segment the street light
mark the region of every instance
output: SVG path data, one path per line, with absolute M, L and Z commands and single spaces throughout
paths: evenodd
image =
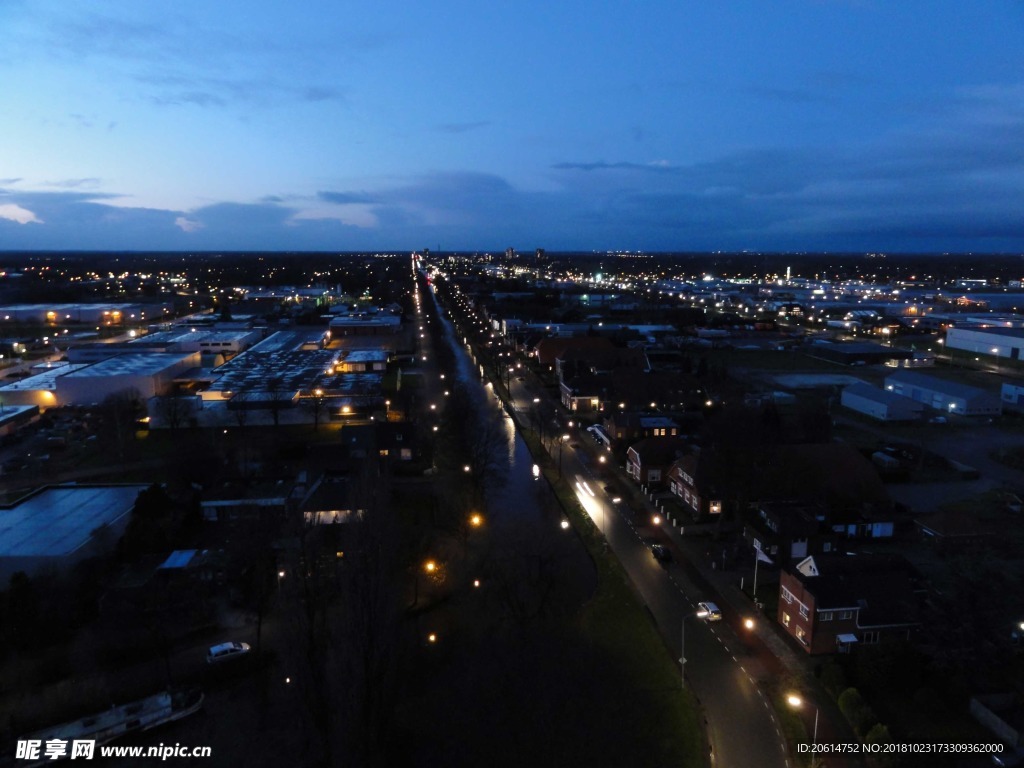
M 684 615 L 681 621 L 681 656 L 680 660 L 681 666 L 681 687 L 685 690 L 685 665 L 686 661 L 685 648 L 685 627 L 687 619 L 696 617 L 701 618 L 708 616 L 708 611 L 700 610 L 693 613 Z
M 812 756 L 814 753 L 814 746 L 816 748 L 818 723 L 820 710 L 817 704 L 815 704 L 815 714 L 812 741 Z M 802 699 L 799 695 L 793 694 L 787 695 L 787 702 L 793 709 L 800 709 L 804 703 Z
M 564 434 L 560 437 L 558 445 L 559 449 L 558 454 L 558 475 L 560 479 L 562 475 L 562 454 L 563 446 L 566 441 L 570 439 L 570 434 Z

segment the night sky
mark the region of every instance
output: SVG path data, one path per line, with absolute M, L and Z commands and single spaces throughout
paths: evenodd
M 856 250 L 982 252 L 1024 250 L 1024 1 L 957 3 L 940 0 L 751 0 L 616 2 L 327 2 L 94 0 L 4 0 L 0 5 L 0 249 L 441 249 Z

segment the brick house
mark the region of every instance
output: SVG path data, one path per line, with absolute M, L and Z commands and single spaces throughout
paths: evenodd
M 628 448 L 627 454 L 626 471 L 635 481 L 643 485 L 660 486 L 666 482 L 671 465 L 687 447 L 687 443 L 679 438 L 665 437 L 643 439 Z
M 915 576 L 909 563 L 900 556 L 876 555 L 832 555 L 808 556 L 797 564 L 782 567 L 777 621 L 807 654 L 847 653 L 858 644 L 868 645 L 908 639 L 919 624 L 918 600 L 914 590 Z
M 784 563 L 793 560 L 802 560 L 809 555 L 817 555 L 835 551 L 839 536 L 827 526 L 828 510 L 820 504 L 793 501 L 777 501 L 758 503 L 756 513 L 744 524 L 743 537 L 751 546 Z

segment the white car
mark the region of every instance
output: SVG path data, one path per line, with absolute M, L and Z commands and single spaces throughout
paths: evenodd
M 722 615 L 721 611 L 715 603 L 711 602 L 700 602 L 697 606 L 698 611 L 705 614 L 704 618 L 707 621 L 719 621 L 722 619 Z
M 216 663 L 243 656 L 251 651 L 251 647 L 248 643 L 230 642 L 215 645 L 209 648 L 206 658 L 207 663 Z

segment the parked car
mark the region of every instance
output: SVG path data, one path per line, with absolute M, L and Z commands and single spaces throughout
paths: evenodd
M 235 658 L 239 658 L 250 652 L 251 648 L 248 643 L 230 642 L 226 642 L 209 647 L 206 658 L 207 663 L 217 663 L 229 660 Z
M 698 611 L 706 614 L 704 617 L 706 621 L 720 621 L 722 618 L 722 613 L 718 606 L 712 602 L 699 602 L 697 606 Z
M 672 562 L 673 558 L 670 550 L 665 546 L 658 544 L 651 545 L 651 551 L 655 559 L 660 562 L 665 563 Z

